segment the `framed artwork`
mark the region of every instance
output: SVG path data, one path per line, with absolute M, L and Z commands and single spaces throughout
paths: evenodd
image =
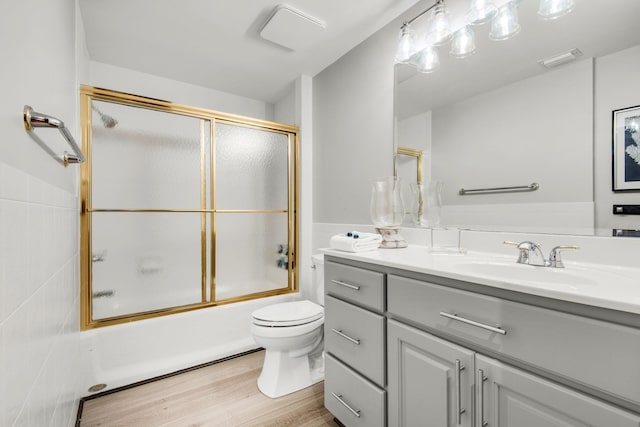
M 612 137 L 613 141 L 612 162 L 612 191 L 640 191 L 640 106 L 636 106 L 612 111 Z

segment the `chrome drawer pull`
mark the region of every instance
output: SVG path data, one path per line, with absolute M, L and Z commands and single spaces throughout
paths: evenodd
M 359 418 L 360 416 L 360 410 L 355 410 L 342 399 L 342 394 L 338 395 L 332 392 L 333 397 L 334 397 L 344 406 L 355 416 Z
M 440 312 L 439 314 L 444 317 L 464 323 L 485 329 L 499 334 L 506 335 L 507 331 L 501 328 L 488 325 L 458 316 L 456 313 L 452 314 L 444 312 Z
M 484 375 L 484 371 L 482 369 L 478 369 L 477 374 L 478 399 L 479 419 L 479 423 L 481 427 L 486 427 L 489 423 L 485 421 L 484 416 L 484 393 L 483 384 L 488 378 Z
M 332 279 L 331 282 L 332 282 L 338 285 L 349 288 L 349 289 L 356 290 L 356 291 L 360 290 L 360 286 L 354 285 L 337 280 Z
M 345 334 L 340 330 L 335 330 L 337 329 L 332 328 L 332 331 L 340 336 L 357 345 L 360 345 L 360 339 L 355 339 Z
M 465 413 L 465 409 L 461 407 L 461 374 L 460 376 L 461 371 L 465 369 L 465 366 L 462 366 L 460 360 L 456 358 L 455 363 L 455 370 L 456 394 L 456 404 L 457 424 L 461 426 L 462 420 L 462 414 Z

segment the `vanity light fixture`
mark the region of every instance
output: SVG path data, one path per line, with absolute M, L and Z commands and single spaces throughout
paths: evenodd
M 437 0 L 434 4 L 413 18 L 404 22 L 401 28 L 395 60 L 396 63 L 406 63 L 414 65 L 420 72 L 427 73 L 433 72 L 440 64 L 438 48 L 451 40 L 450 55 L 457 58 L 465 58 L 476 51 L 474 26 L 490 22 L 492 26 L 488 37 L 492 40 L 506 40 L 516 35 L 520 30 L 518 11 L 518 0 L 469 0 L 469 8 L 463 24 L 456 28 L 452 28 L 448 9 L 445 4 L 445 0 Z M 575 0 L 540 0 L 538 12 L 539 16 L 544 19 L 555 19 L 572 11 L 575 5 Z M 432 12 L 426 24 L 426 34 L 420 41 L 411 25 L 428 12 Z

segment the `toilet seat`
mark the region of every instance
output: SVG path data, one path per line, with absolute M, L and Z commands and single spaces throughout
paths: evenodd
M 323 307 L 308 300 L 298 301 L 275 304 L 257 310 L 252 313 L 253 323 L 256 325 L 271 327 L 285 327 L 298 326 L 310 323 L 324 317 L 324 311 Z

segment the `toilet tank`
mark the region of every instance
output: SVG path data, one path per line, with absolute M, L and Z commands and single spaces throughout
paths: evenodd
M 324 254 L 317 254 L 312 256 L 312 267 L 314 270 L 312 280 L 312 294 L 316 302 L 324 307 Z

